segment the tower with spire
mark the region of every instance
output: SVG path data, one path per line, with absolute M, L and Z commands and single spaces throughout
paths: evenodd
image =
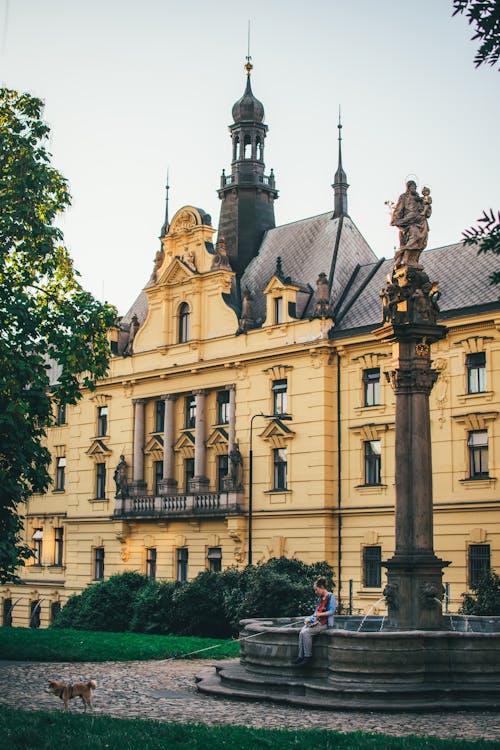
M 264 106 L 253 94 L 251 86 L 252 61 L 248 54 L 245 67 L 247 75 L 246 87 L 243 95 L 232 107 L 233 124 L 229 126 L 232 143 L 232 153 L 231 174 L 227 176 L 223 169 L 218 195 L 222 202 L 219 225 L 219 232 L 224 238 L 229 259 L 238 277 L 242 275 L 251 260 L 258 252 L 264 233 L 268 230 L 275 227 L 274 202 L 278 196 L 273 171 L 269 175 L 265 175 L 264 150 L 267 127 L 264 123 Z
M 348 215 L 347 204 L 347 190 L 349 186 L 347 182 L 346 174 L 342 166 L 342 128 L 340 111 L 339 107 L 338 138 L 338 166 L 334 178 L 334 182 L 332 186 L 334 190 L 334 211 L 333 218 Z

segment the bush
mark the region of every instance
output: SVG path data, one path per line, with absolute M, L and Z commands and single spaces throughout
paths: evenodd
M 118 632 L 128 630 L 134 609 L 134 603 L 138 593 L 150 582 L 147 577 L 134 572 L 128 572 L 111 576 L 108 580 L 91 585 L 79 595 L 71 597 L 51 626 L 57 628 L 73 628 L 85 630 L 107 631 Z
M 71 597 L 51 627 L 121 632 L 127 630 L 153 634 L 193 635 L 209 637 L 227 637 L 238 632 L 240 620 L 249 617 L 301 617 L 311 611 L 316 600 L 312 587 L 315 578 L 325 576 L 329 587 L 333 587 L 333 569 L 326 563 L 307 564 L 282 557 L 272 559 L 266 563 L 248 567 L 241 571 L 231 567 L 220 573 L 205 571 L 189 582 L 155 582 L 137 573 L 116 574 L 106 581 L 91 585 L 79 595 Z
M 173 608 L 176 619 L 174 632 L 179 635 L 202 635 L 208 637 L 229 637 L 231 633 L 231 625 L 225 613 L 224 602 L 223 577 L 218 573 L 205 571 L 189 582 L 183 585 L 173 594 Z
M 135 599 L 130 625 L 130 630 L 136 632 L 161 635 L 174 633 L 176 619 L 173 607 L 173 597 L 176 590 L 181 584 L 174 582 L 160 582 L 151 581 L 139 591 Z
M 462 593 L 463 602 L 459 610 L 460 613 L 468 615 L 491 616 L 500 616 L 500 577 L 495 571 L 490 571 L 476 586 L 472 587 L 473 594 Z

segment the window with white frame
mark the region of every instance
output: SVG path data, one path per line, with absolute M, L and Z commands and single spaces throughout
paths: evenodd
M 94 580 L 101 580 L 104 578 L 105 560 L 105 552 L 104 547 L 95 547 L 94 550 Z
M 468 583 L 470 588 L 475 588 L 490 571 L 491 567 L 491 549 L 489 544 L 470 544 L 468 547 Z
M 364 406 L 374 406 L 380 404 L 380 368 L 371 368 L 363 370 Z
M 56 491 L 64 491 L 65 487 L 65 477 L 66 461 L 66 457 L 62 456 L 57 458 L 56 463 Z
M 221 572 L 222 568 L 222 551 L 220 547 L 212 547 L 208 549 L 207 555 L 208 561 L 208 565 L 210 572 Z
M 273 451 L 273 490 L 287 490 L 287 448 L 275 448 Z
M 484 352 L 468 354 L 466 360 L 468 393 L 471 394 L 485 392 L 486 390 L 486 356 Z
M 381 547 L 378 545 L 371 545 L 363 548 L 363 586 L 369 588 L 379 588 L 381 585 Z
M 364 442 L 364 475 L 365 485 L 381 485 L 381 442 L 378 440 L 370 440 Z
M 488 459 L 488 434 L 487 430 L 476 430 L 468 433 L 469 467 L 469 477 L 472 479 L 489 478 Z
M 177 581 L 184 582 L 188 580 L 188 557 L 189 557 L 187 548 L 177 548 Z

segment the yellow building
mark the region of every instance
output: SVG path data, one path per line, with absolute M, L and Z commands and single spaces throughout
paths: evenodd
M 275 176 L 265 174 L 264 148 L 267 131 L 262 104 L 252 95 L 249 69 L 245 94 L 233 107 L 231 175 L 222 174 L 220 186 L 221 212 L 217 242 L 210 216 L 200 209 L 186 205 L 169 221 L 167 213 L 151 277 L 130 310 L 110 333 L 111 358 L 109 376 L 75 406 L 60 410 L 48 437 L 54 483 L 44 496 L 33 496 L 26 509 L 25 534 L 36 556 L 20 573 L 22 583 L 1 588 L 3 624 L 46 626 L 69 596 L 95 581 L 120 571 L 139 571 L 160 579 L 189 579 L 205 568 L 216 570 L 285 555 L 309 562 L 327 560 L 335 569 L 342 604 L 364 612 L 382 597 L 384 575 L 379 563 L 394 554 L 394 395 L 383 374 L 391 365 L 390 346 L 379 343 L 371 332 L 381 324 L 380 292 L 393 260 L 378 260 L 347 213 L 347 179 L 342 167 L 340 133 L 332 212 L 276 228 L 274 220 Z M 433 362 L 440 375 L 431 395 L 431 415 L 436 555 L 452 563 L 445 571 L 450 610 L 456 610 L 460 596 L 486 570 L 500 566 L 499 445 L 500 306 L 495 289 L 488 284 L 489 260 L 458 244 L 424 252 L 423 263 L 431 279 L 440 279 L 441 323 L 448 325 L 448 336 L 433 347 Z

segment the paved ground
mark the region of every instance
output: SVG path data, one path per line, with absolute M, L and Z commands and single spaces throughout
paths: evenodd
M 0 703 L 23 709 L 57 711 L 62 710 L 62 702 L 46 692 L 48 679 L 61 679 L 68 682 L 93 679 L 98 683 L 94 697 L 95 713 L 119 717 L 152 719 L 161 721 L 200 722 L 211 725 L 237 724 L 258 727 L 281 728 L 321 728 L 347 732 L 360 731 L 385 733 L 391 735 L 419 734 L 448 738 L 500 740 L 500 717 L 496 712 L 406 713 L 333 712 L 284 706 L 263 702 L 244 702 L 214 698 L 197 693 L 194 678 L 199 671 L 213 664 L 213 660 L 86 663 L 38 663 L 0 662 Z M 80 713 L 84 710 L 79 698 L 71 702 L 71 711 Z

